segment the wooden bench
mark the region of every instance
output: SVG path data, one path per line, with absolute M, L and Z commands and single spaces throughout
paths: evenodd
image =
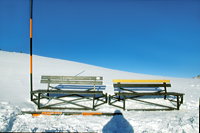
M 171 92 L 167 92 L 167 87 L 171 87 L 170 80 L 113 80 L 114 94 L 115 95 L 109 95 L 109 99 L 108 101 L 110 105 L 121 108 L 125 110 L 126 108 L 126 100 L 128 99 L 135 100 L 141 102 L 147 103 L 148 104 L 152 104 L 157 106 L 164 107 L 164 109 L 128 109 L 131 110 L 172 110 L 176 109 L 179 110 L 180 106 L 183 102 L 183 93 Z M 151 97 L 155 97 L 156 95 L 156 98 L 163 98 L 171 101 L 176 103 L 176 107 L 173 107 L 150 102 L 141 100 L 143 98 L 144 100 L 144 97 L 149 97 L 145 99 L 147 99 Z M 123 106 L 116 105 L 115 103 L 121 101 L 123 101 Z
M 95 110 L 95 108 L 103 104 L 107 103 L 107 94 L 104 94 L 103 90 L 105 90 L 106 85 L 103 85 L 103 77 L 97 76 L 42 76 L 41 79 L 41 83 L 47 84 L 47 89 L 37 90 L 32 91 L 32 96 L 34 97 L 33 101 L 38 107 L 38 109 L 66 109 Z M 88 101 L 90 105 L 85 104 L 84 99 L 88 104 Z

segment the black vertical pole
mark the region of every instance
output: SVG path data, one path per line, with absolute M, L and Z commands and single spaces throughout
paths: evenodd
M 31 101 L 33 101 L 32 90 L 33 92 L 33 84 L 32 81 L 33 83 L 32 75 L 33 77 L 32 72 L 33 72 L 32 69 L 33 68 L 32 65 L 32 16 L 33 12 L 32 14 L 33 6 L 33 0 L 30 0 L 30 91 Z
M 162 83 L 164 84 L 164 88 L 165 94 L 167 93 L 166 84 L 166 82 Z M 164 99 L 166 99 L 167 95 L 164 95 Z

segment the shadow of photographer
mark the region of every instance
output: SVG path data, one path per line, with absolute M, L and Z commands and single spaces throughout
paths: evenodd
M 102 132 L 105 133 L 134 133 L 133 127 L 130 124 L 124 117 L 122 113 L 118 110 L 116 110 L 115 113 L 116 114 L 118 115 L 114 115 L 110 121 L 103 127 Z

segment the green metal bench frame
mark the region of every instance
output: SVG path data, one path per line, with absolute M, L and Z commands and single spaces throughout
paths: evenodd
M 103 77 L 95 76 L 42 76 L 41 79 L 41 83 L 43 83 L 47 84 L 47 89 L 45 90 L 35 90 L 30 93 L 33 97 L 33 101 L 38 107 L 38 109 L 68 109 L 87 110 L 94 110 L 99 106 L 103 104 L 107 103 L 107 94 L 104 94 L 102 90 L 96 90 L 96 86 L 99 85 L 103 85 Z M 66 89 L 62 89 L 56 88 L 55 84 L 56 85 L 90 85 L 94 86 L 94 88 L 77 90 L 69 89 L 71 90 Z M 77 103 L 77 101 L 84 100 L 82 99 L 87 99 L 87 100 L 92 102 L 92 107 L 91 107 Z M 44 105 L 40 104 L 43 99 L 58 101 L 60 101 L 57 103 L 53 103 Z M 62 96 L 51 96 L 51 94 L 62 94 Z M 75 107 L 65 107 L 69 104 L 71 105 L 75 105 Z M 73 97 L 73 99 L 69 99 L 67 100 L 63 98 L 70 98 L 68 97 Z
M 140 110 L 147 111 L 166 110 L 179 110 L 180 108 L 180 106 L 183 102 L 183 93 L 171 92 L 167 92 L 167 87 L 171 87 L 171 85 L 168 80 L 113 80 L 113 84 L 114 88 L 119 88 L 119 91 L 115 91 L 114 94 L 115 95 L 109 95 L 108 104 L 120 108 L 121 108 L 126 111 L 126 101 L 127 99 L 134 100 L 145 103 L 162 107 L 165 107 L 161 109 L 127 109 L 128 110 Z M 175 102 L 176 106 L 177 107 L 172 107 L 155 103 L 150 102 L 139 99 L 140 98 L 144 96 L 163 96 L 165 100 L 166 99 L 172 101 L 170 102 Z M 146 87 L 165 87 L 163 88 L 165 89 L 154 92 L 139 92 L 128 89 L 124 89 L 127 87 L 135 88 Z M 123 101 L 123 106 L 121 106 L 114 104 L 114 103 L 122 101 Z M 177 97 L 174 99 L 176 100 L 167 98 L 167 96 L 172 96 Z M 128 83 L 125 82 L 127 81 Z M 121 83 L 120 81 L 122 81 Z

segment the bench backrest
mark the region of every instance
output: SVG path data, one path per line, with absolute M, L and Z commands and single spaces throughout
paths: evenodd
M 113 85 L 116 91 L 120 89 L 121 88 L 153 88 L 164 87 L 166 90 L 166 87 L 171 87 L 170 80 L 132 80 L 120 79 L 117 79 L 113 80 Z
M 103 77 L 97 76 L 42 76 L 41 79 L 41 83 L 56 84 L 73 84 L 78 85 L 76 84 L 83 85 L 102 85 L 103 83 Z

